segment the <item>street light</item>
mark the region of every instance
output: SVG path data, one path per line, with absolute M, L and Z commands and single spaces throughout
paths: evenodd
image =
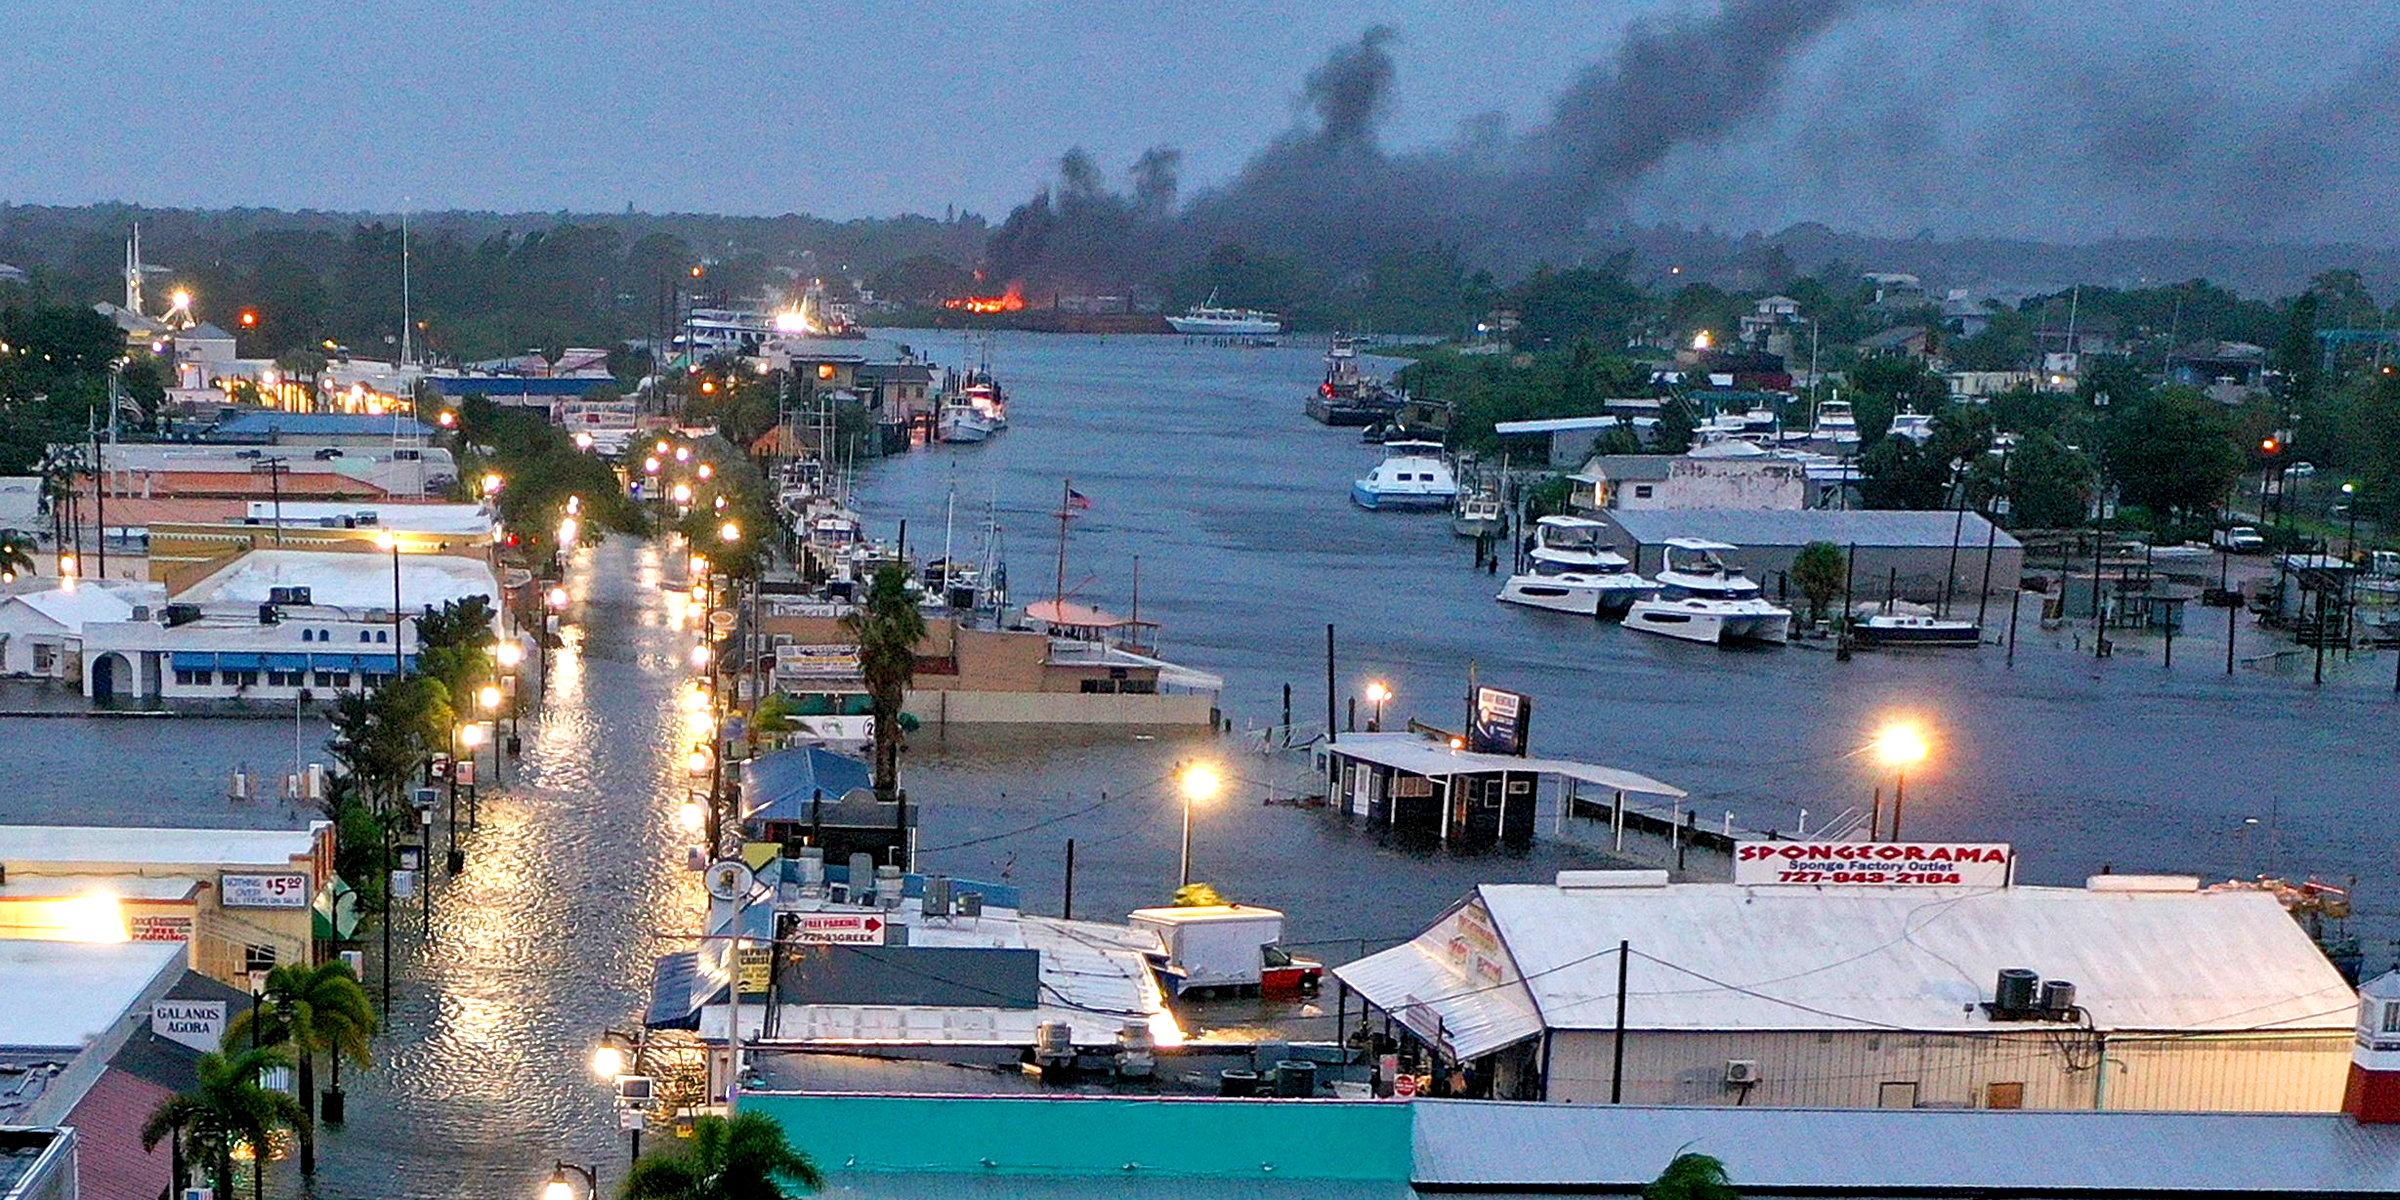
M 2345 500 L 2344 506 L 2347 510 L 2348 522 L 2348 529 L 2345 558 L 2353 561 L 2357 561 L 2357 532 L 2358 516 L 2356 496 L 2358 489 L 2357 481 L 2345 481 L 2339 488 Z
M 494 496 L 500 491 L 503 482 L 500 474 L 487 472 L 482 478 L 482 491 L 487 496 Z
M 1369 727 L 1370 732 L 1379 731 L 1385 703 L 1392 698 L 1393 693 L 1389 686 L 1379 680 L 1368 682 L 1365 691 L 1365 696 L 1374 707 Z
M 594 1049 L 591 1059 L 591 1068 L 594 1075 L 602 1079 L 611 1080 L 626 1073 L 627 1059 L 623 1050 L 614 1044 L 604 1042 Z
M 1881 761 L 1895 770 L 1894 806 L 1889 840 L 1897 842 L 1900 838 L 1905 795 L 1905 772 L 1909 764 L 1921 761 L 1927 757 L 1928 747 L 1921 733 L 1912 725 L 1901 724 L 1888 727 L 1879 735 L 1873 747 Z
M 741 529 L 737 522 L 729 520 L 723 523 L 719 530 L 720 539 L 729 544 L 738 542 L 741 537 Z
M 643 469 L 646 474 L 654 476 L 659 472 L 661 465 L 660 460 L 655 456 L 646 456 L 643 462 Z
M 598 1196 L 596 1173 L 593 1168 L 556 1160 L 553 1172 L 541 1193 L 541 1200 L 575 1200 L 575 1192 L 567 1177 L 569 1172 L 580 1175 L 585 1182 L 588 1196 L 596 1200 Z
M 574 516 L 566 516 L 560 520 L 557 531 L 559 547 L 563 550 L 571 549 L 579 544 L 580 530 L 580 523 Z
M 505 670 L 514 670 L 522 661 L 523 656 L 521 643 L 512 640 L 507 640 L 500 643 L 496 649 L 495 654 L 498 665 Z
M 549 591 L 547 597 L 548 606 L 554 611 L 563 611 L 568 601 L 568 594 L 564 586 L 553 586 Z
M 707 462 L 703 462 L 698 465 L 696 472 L 699 478 L 703 480 L 709 479 L 713 477 L 713 466 Z
M 692 498 L 692 489 L 688 483 L 679 482 L 673 485 L 671 496 L 673 502 L 679 505 L 688 505 Z
M 1205 801 L 1215 796 L 1219 789 L 1220 781 L 1214 770 L 1205 764 L 1193 764 L 1186 767 L 1180 774 L 1180 789 L 1183 797 L 1180 882 L 1183 887 L 1191 883 L 1193 807 L 1196 802 Z
M 579 450 L 591 450 L 594 444 L 594 437 L 588 432 L 578 432 L 574 438 L 574 443 Z
M 705 644 L 698 644 L 693 647 L 690 654 L 691 665 L 696 670 L 704 669 L 708 666 L 711 656 L 711 649 Z
M 571 516 L 578 515 L 580 511 L 580 496 L 576 494 L 570 494 L 567 498 L 565 504 L 565 512 Z
M 678 821 L 681 828 L 687 832 L 699 832 L 706 824 L 706 810 L 695 793 L 687 793 L 687 797 L 679 807 Z
M 696 777 L 708 774 L 711 762 L 710 752 L 703 746 L 695 745 L 686 757 L 685 765 L 688 773 Z
M 495 685 L 487 684 L 480 688 L 477 695 L 478 706 L 487 714 L 497 712 L 502 698 L 501 689 Z
M 676 462 L 683 463 L 690 461 L 690 447 L 686 445 L 678 445 L 673 452 L 673 456 Z

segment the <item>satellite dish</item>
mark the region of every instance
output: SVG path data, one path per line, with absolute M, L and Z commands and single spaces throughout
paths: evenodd
M 734 901 L 748 895 L 755 883 L 755 873 L 746 863 L 736 859 L 722 859 L 710 865 L 705 874 L 705 886 L 708 894 L 719 900 Z

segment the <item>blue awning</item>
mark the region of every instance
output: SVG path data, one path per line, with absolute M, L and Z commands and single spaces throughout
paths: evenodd
M 267 653 L 260 656 L 265 669 L 277 671 L 303 671 L 308 669 L 310 660 L 307 654 L 279 653 Z
M 216 656 L 218 669 L 231 670 L 261 670 L 260 656 L 256 654 L 222 653 Z
M 699 975 L 698 952 L 692 951 L 666 955 L 656 960 L 650 1001 L 645 1016 L 647 1028 L 697 1030 L 700 1005 L 693 1000 L 694 987 Z
M 213 671 L 217 665 L 217 655 L 211 653 L 189 652 L 173 652 L 172 657 L 173 669 L 181 671 Z

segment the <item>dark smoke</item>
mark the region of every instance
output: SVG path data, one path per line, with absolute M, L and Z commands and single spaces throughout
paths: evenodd
M 1178 213 L 1169 212 L 1173 159 L 1165 160 L 1166 189 L 1153 151 L 1135 166 L 1131 198 L 1098 191 L 1090 161 L 1077 151 L 1062 161 L 1059 181 L 1013 212 L 993 241 L 993 270 L 999 277 L 1098 284 L 1154 279 L 1226 242 L 1293 257 L 1339 274 L 1368 264 L 1380 253 L 1441 243 L 1459 246 L 1473 259 L 1510 269 L 1543 258 L 1572 258 L 1591 248 L 1595 234 L 1621 218 L 1628 192 L 1678 147 L 1715 143 L 1774 105 L 1786 63 L 1855 6 L 1855 0 L 1729 0 L 1714 16 L 1637 22 L 1613 57 L 1584 68 L 1539 127 L 1516 134 L 1497 116 L 1477 116 L 1448 146 L 1394 154 L 1379 142 L 1396 74 L 1393 29 L 1379 25 L 1334 50 L 1306 76 L 1300 95 L 1303 123 L 1265 147 L 1227 183 L 1197 195 Z

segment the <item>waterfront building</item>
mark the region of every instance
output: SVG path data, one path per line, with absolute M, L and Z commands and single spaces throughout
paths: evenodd
M 1747 510 L 1796 510 L 1806 507 L 1811 492 L 1806 465 L 1798 460 L 1764 455 L 1626 455 L 1594 455 L 1573 476 L 1569 503 L 1577 513 L 1588 515 L 1605 509 L 1632 510 L 1738 509 Z
M 122 621 L 131 618 L 138 602 L 156 602 L 164 593 L 156 588 L 106 586 L 96 583 L 79 583 L 69 580 L 55 586 L 10 595 L 0 602 L 0 675 L 79 684 L 83 679 L 84 629 L 89 623 Z
M 1852 577 L 1856 595 L 1881 599 L 1896 581 L 1899 598 L 1923 602 L 1975 597 L 1980 591 L 2003 597 L 2019 587 L 2025 550 L 2016 538 L 1975 512 L 1823 509 L 1785 510 L 1733 509 L 1658 511 L 1612 509 L 1597 515 L 1606 527 L 1601 536 L 1645 575 L 1660 570 L 1668 538 L 1695 538 L 1732 544 L 1736 549 L 1720 553 L 1727 566 L 1758 580 L 1772 597 L 1786 602 L 1799 594 L 1787 583 L 1791 561 L 1807 543 L 1824 541 L 1853 553 Z
M 1660 872 L 1569 871 L 1547 884 L 1482 885 L 1413 941 L 1337 968 L 1334 975 L 1385 1018 L 1385 1027 L 1470 1095 L 1569 1102 L 1772 1107 L 2333 1111 L 2342 1101 L 2357 995 L 2276 897 L 2253 889 L 2202 890 L 2192 877 L 2096 876 L 2083 888 L 1925 884 L 1673 884 Z
M 176 943 L 23 939 L 0 937 L 0 1127 L 60 1125 L 107 1069 L 109 1061 L 145 1021 L 153 1004 L 186 975 L 184 947 Z
M 247 989 L 249 973 L 288 963 L 313 964 L 318 941 L 346 935 L 345 888 L 334 876 L 335 830 L 330 822 L 318 821 L 304 829 L 268 830 L 29 826 L 0 826 L 0 942 L 10 939 L 80 938 L 189 945 L 191 968 L 229 985 Z
M 169 577 L 167 604 L 137 611 L 128 620 L 86 623 L 84 693 L 95 700 L 178 703 L 273 704 L 289 707 L 305 691 L 323 701 L 334 692 L 372 685 L 415 659 L 415 613 L 480 596 L 489 601 L 505 636 L 507 598 L 491 566 L 483 559 L 453 555 L 264 549 L 192 565 L 190 582 Z

